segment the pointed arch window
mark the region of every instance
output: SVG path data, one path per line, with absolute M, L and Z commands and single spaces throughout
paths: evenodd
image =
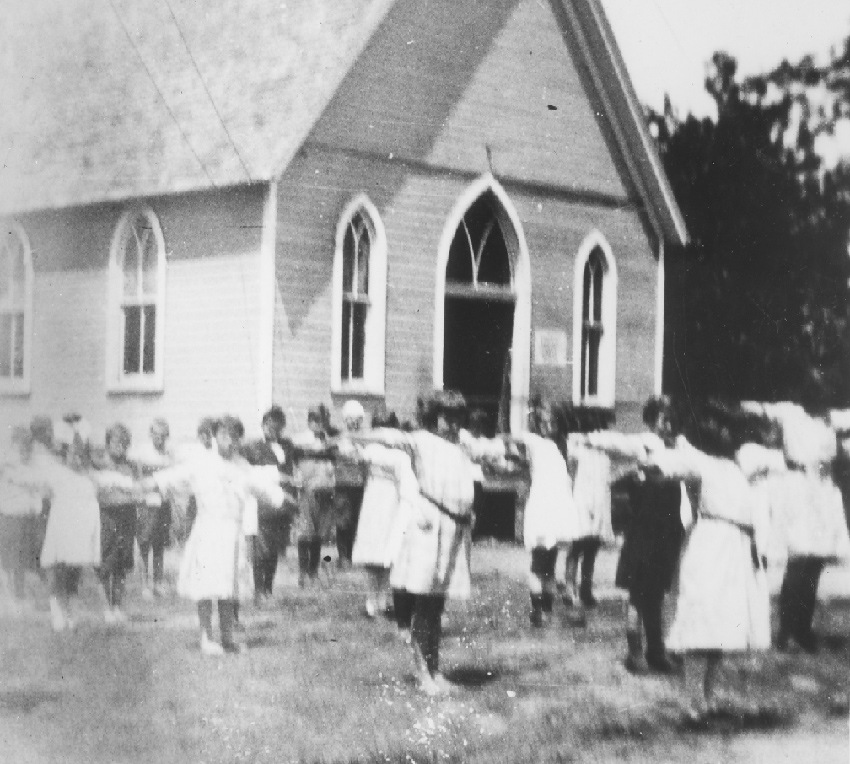
M 491 193 L 485 193 L 469 207 L 457 228 L 450 247 L 446 271 L 446 295 L 470 297 L 477 296 L 487 299 L 514 299 L 511 259 L 508 248 L 497 213 L 498 203 Z
M 386 247 L 384 230 L 376 209 L 365 197 L 360 197 L 348 205 L 341 217 L 337 232 L 337 243 L 334 267 L 333 366 L 331 385 L 334 391 L 384 394 L 384 360 L 386 293 Z
M 33 272 L 30 248 L 23 230 L 16 224 L 6 223 L 3 228 L 0 240 L 0 392 L 25 393 L 29 391 L 30 372 Z
M 138 209 L 124 214 L 117 228 L 110 265 L 110 346 L 108 354 L 108 379 L 113 390 L 157 391 L 162 389 L 163 380 L 165 279 L 166 275 L 164 241 L 158 220 L 151 209 Z
M 599 380 L 599 351 L 605 328 L 602 315 L 602 299 L 604 279 L 604 261 L 600 248 L 595 248 L 590 254 L 584 266 L 582 297 L 582 332 L 581 349 L 580 392 L 582 398 L 598 396 Z
M 616 310 L 617 287 L 616 266 L 609 246 L 601 235 L 593 234 L 585 241 L 576 258 L 575 279 L 577 299 L 574 308 L 574 366 L 573 397 L 575 403 L 602 406 L 614 406 L 615 392 Z

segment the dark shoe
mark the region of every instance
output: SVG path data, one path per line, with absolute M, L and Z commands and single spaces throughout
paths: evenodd
M 541 597 L 542 597 L 542 608 L 543 612 L 549 614 L 553 612 L 553 602 L 554 598 L 552 594 L 548 593 L 544 593 Z
M 598 605 L 597 599 L 593 596 L 592 592 L 587 590 L 583 590 L 580 594 L 580 599 L 584 606 L 588 608 L 592 608 Z
M 666 655 L 646 655 L 646 662 L 650 672 L 658 674 L 671 674 L 676 673 L 677 669 L 673 662 L 668 659 Z
M 647 671 L 647 667 L 640 656 L 631 654 L 629 654 L 625 659 L 623 665 L 628 672 L 635 675 L 644 675 Z

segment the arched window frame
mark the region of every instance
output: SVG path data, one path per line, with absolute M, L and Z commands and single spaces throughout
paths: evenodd
M 363 394 L 381 396 L 385 394 L 386 289 L 387 285 L 387 246 L 385 229 L 377 209 L 365 194 L 360 194 L 351 200 L 342 211 L 337 225 L 332 280 L 333 286 L 331 388 L 332 392 L 342 394 Z M 350 223 L 358 212 L 364 213 L 372 240 L 369 254 L 368 275 L 368 307 L 365 328 L 363 379 L 344 379 L 342 373 L 342 328 L 344 295 L 343 290 L 343 251 L 346 232 Z
M 23 313 L 23 327 L 22 331 L 23 357 L 21 375 L 16 376 L 12 368 L 9 376 L 0 376 L 0 394 L 25 395 L 30 394 L 31 384 L 33 318 L 33 297 L 34 273 L 30 243 L 25 231 L 17 221 L 4 221 L 4 233 L 13 236 L 19 241 L 23 255 L 24 275 L 23 295 L 10 295 L 6 297 L 0 297 L 0 315 Z
M 106 370 L 107 390 L 114 393 L 161 392 L 164 387 L 166 267 L 166 253 L 164 239 L 158 217 L 149 206 L 137 206 L 126 210 L 120 217 L 113 236 L 109 265 L 108 326 L 107 335 Z M 149 373 L 126 373 L 124 367 L 124 260 L 126 243 L 133 230 L 132 225 L 142 217 L 149 225 L 156 247 L 156 289 L 153 299 L 144 303 L 154 306 L 156 319 L 154 337 L 154 370 Z
M 529 252 L 520 218 L 514 205 L 502 186 L 491 173 L 487 173 L 469 185 L 459 197 L 447 218 L 438 248 L 435 291 L 432 375 L 434 389 L 443 390 L 444 341 L 445 319 L 446 273 L 452 241 L 458 228 L 467 212 L 479 197 L 489 191 L 497 198 L 508 224 L 503 232 L 508 240 L 511 257 L 512 287 L 515 297 L 514 325 L 511 349 L 511 403 L 510 420 L 511 432 L 518 433 L 527 430 L 527 413 L 530 385 L 531 325 L 531 273 Z
M 604 236 L 598 231 L 594 231 L 585 238 L 576 255 L 574 271 L 573 328 L 573 379 L 572 390 L 573 404 L 611 408 L 615 405 L 617 297 L 617 267 L 611 248 Z M 583 287 L 585 267 L 593 251 L 600 251 L 603 267 L 603 278 L 601 308 L 602 333 L 598 352 L 597 391 L 595 395 L 582 395 L 582 358 L 584 338 L 583 325 Z

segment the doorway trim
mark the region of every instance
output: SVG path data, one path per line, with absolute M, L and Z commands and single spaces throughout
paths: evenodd
M 526 431 L 530 381 L 531 326 L 531 274 L 529 253 L 519 215 L 504 189 L 491 173 L 487 173 L 468 186 L 457 199 L 447 218 L 439 244 L 436 271 L 433 352 L 433 384 L 435 389 L 443 390 L 443 383 L 446 275 L 451 244 L 465 214 L 478 198 L 488 191 L 495 195 L 510 224 L 510 230 L 502 230 L 510 256 L 512 288 L 515 299 L 513 330 L 511 346 L 511 387 L 510 420 L 511 431 L 515 433 Z

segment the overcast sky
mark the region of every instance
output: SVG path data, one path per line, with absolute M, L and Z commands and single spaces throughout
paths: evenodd
M 724 50 L 738 59 L 740 71 L 745 74 L 762 72 L 781 62 L 784 57 L 794 62 L 806 54 L 827 56 L 832 45 L 839 48 L 842 41 L 850 32 L 850 0 L 602 0 L 641 101 L 658 109 L 662 107 L 665 92 L 669 93 L 674 107 L 682 117 L 690 112 L 702 116 L 713 114 L 713 103 L 704 91 L 705 65 L 715 51 Z

